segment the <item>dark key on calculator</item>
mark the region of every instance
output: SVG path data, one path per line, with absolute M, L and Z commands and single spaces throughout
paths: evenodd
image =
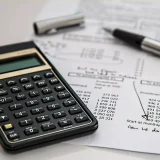
M 17 44 L 0 47 L 0 140 L 3 146 L 4 147 L 9 150 L 15 150 L 35 145 L 44 142 L 72 138 L 72 136 L 79 136 L 94 132 L 98 127 L 98 123 L 96 119 L 93 115 L 67 83 L 57 70 L 33 42 L 26 42 Z M 11 67 L 5 67 L 9 65 Z

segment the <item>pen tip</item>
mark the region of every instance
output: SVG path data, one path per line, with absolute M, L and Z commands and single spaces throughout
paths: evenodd
M 114 29 L 107 27 L 103 27 L 103 29 L 109 33 L 113 34 Z

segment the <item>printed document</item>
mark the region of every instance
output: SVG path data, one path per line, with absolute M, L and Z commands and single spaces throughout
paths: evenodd
M 81 0 L 59 0 L 58 2 L 50 1 L 42 11 L 37 20 L 41 20 L 78 12 L 82 12 L 85 16 L 85 28 L 76 28 L 55 34 L 51 34 L 44 36 L 37 36 L 33 35 L 31 37 L 44 52 L 54 65 L 60 72 L 90 110 L 99 121 L 99 128 L 94 134 L 66 142 L 69 143 L 92 146 L 105 147 L 142 152 L 155 153 L 160 154 L 160 73 L 160 57 L 139 50 L 131 47 L 121 41 L 116 39 L 103 30 L 103 26 L 113 27 L 117 27 L 145 35 L 155 39 L 160 40 L 160 2 L 157 1 L 141 0 Z

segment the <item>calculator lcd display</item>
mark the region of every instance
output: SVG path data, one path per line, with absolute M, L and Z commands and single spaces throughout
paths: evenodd
M 34 55 L 30 56 L 28 56 L 20 57 L 15 59 L 13 58 L 14 59 L 9 59 L 4 61 L 0 61 L 0 74 L 14 71 L 25 69 L 39 66 L 44 65 L 44 64 L 38 56 Z

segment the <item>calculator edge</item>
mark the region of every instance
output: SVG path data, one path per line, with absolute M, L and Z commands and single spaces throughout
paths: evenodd
M 26 42 L 9 45 L 0 47 L 0 54 L 3 53 L 9 53 L 7 52 L 22 50 L 30 48 L 35 48 L 38 50 L 48 63 L 53 69 L 55 73 L 61 80 L 67 88 L 74 96 L 74 97 L 87 113 L 91 119 L 92 121 L 93 122 L 85 126 L 80 127 L 77 129 L 72 129 L 68 132 L 67 130 L 65 135 L 64 133 L 61 134 L 53 135 L 49 135 L 41 137 L 38 138 L 32 141 L 31 140 L 27 140 L 24 144 L 24 142 L 16 143 L 9 143 L 6 139 L 5 137 L 1 136 L 1 143 L 4 147 L 5 149 L 10 150 L 15 150 L 37 144 L 37 140 L 39 140 L 39 143 L 41 143 L 49 141 L 56 141 L 64 139 L 65 140 L 70 139 L 70 137 L 74 137 L 74 138 L 78 136 L 78 137 L 88 133 L 93 132 L 98 128 L 98 122 L 97 120 L 90 111 L 87 107 L 78 96 L 65 80 L 61 75 L 56 68 L 48 59 L 43 53 L 37 46 L 34 42 L 31 41 L 27 42 Z M 3 133 L 1 129 L 0 130 L 0 135 L 3 135 Z

